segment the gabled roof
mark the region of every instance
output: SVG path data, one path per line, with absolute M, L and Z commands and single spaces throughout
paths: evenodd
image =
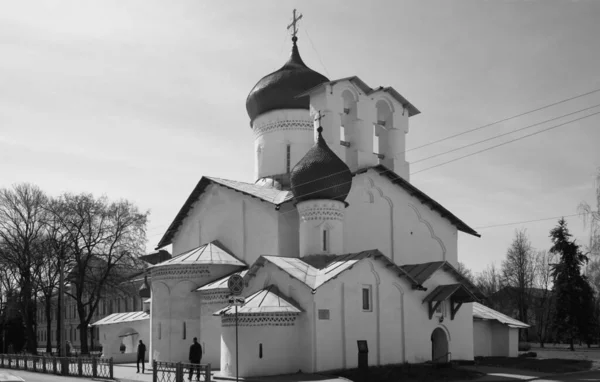
M 280 313 L 300 313 L 304 311 L 293 302 L 282 294 L 275 285 L 271 285 L 266 288 L 255 293 L 248 297 L 243 305 L 237 309 L 238 314 Z M 216 316 L 223 315 L 235 314 L 231 305 L 212 314 Z
M 211 282 L 204 285 L 196 289 L 195 291 L 211 291 L 223 289 L 226 290 L 228 289 L 228 282 L 229 278 L 235 274 L 237 274 L 243 277 L 247 274 L 248 270 L 247 269 L 242 271 L 238 271 L 224 277 Z
M 439 302 L 444 301 L 449 298 L 451 298 L 461 303 L 474 302 L 478 300 L 477 297 L 462 284 L 458 283 L 459 284 L 440 285 L 435 288 L 431 293 L 424 298 L 423 302 Z
M 115 313 L 105 317 L 94 323 L 89 326 L 97 326 L 115 324 L 136 321 L 145 320 L 150 318 L 149 314 L 143 311 L 138 311 L 134 312 L 120 313 Z
M 330 85 L 334 85 L 339 82 L 348 81 L 352 83 L 368 96 L 381 91 L 387 92 L 398 102 L 408 109 L 409 113 L 409 117 L 420 114 L 420 111 L 392 87 L 379 87 L 374 89 L 369 86 L 357 76 L 350 76 L 352 77 L 347 77 L 320 84 L 296 96 L 297 99 L 309 95 L 318 89 L 328 84 Z
M 436 211 L 444 218 L 448 220 L 461 231 L 481 238 L 481 235 L 433 199 L 417 188 L 409 182 L 386 167 L 382 165 L 375 165 L 377 166 L 366 167 L 355 172 L 355 174 L 359 174 L 364 173 L 371 169 L 388 178 L 392 183 L 401 187 L 412 196 L 420 200 L 422 204 L 428 205 L 432 209 Z
M 308 264 L 299 258 L 292 258 L 273 256 L 261 256 L 252 266 L 246 276 L 246 278 L 254 277 L 260 268 L 264 266 L 267 262 L 272 264 L 307 286 L 315 293 L 317 289 L 329 281 L 336 278 L 342 273 L 350 269 L 357 263 L 364 259 L 370 258 L 381 261 L 395 272 L 401 277 L 406 277 L 413 286 L 417 288 L 421 285 L 405 271 L 390 260 L 377 249 L 343 255 L 335 256 L 331 262 L 322 269 L 316 268 Z
M 495 320 L 507 325 L 512 328 L 527 328 L 531 326 L 529 325 L 505 315 L 486 306 L 476 302 L 473 305 L 473 318 L 483 320 Z
M 233 265 L 243 267 L 247 266 L 245 264 L 227 251 L 222 246 L 218 241 L 213 241 L 190 250 L 172 258 L 171 259 L 157 264 L 152 267 L 154 269 L 159 267 L 177 265 L 205 264 L 218 265 Z
M 209 177 L 202 177 L 194 189 L 157 245 L 156 250 L 172 243 L 172 239 L 193 205 L 204 192 L 209 185 L 214 184 L 239 192 L 245 195 L 253 197 L 265 202 L 278 206 L 287 201 L 292 200 L 293 196 L 291 191 L 276 189 L 248 183 L 231 180 Z
M 436 262 L 430 262 L 426 263 L 402 265 L 401 268 L 405 271 L 421 285 L 429 279 L 437 270 L 442 269 L 450 273 L 458 279 L 460 283 L 466 287 L 469 291 L 479 299 L 486 298 L 473 283 L 466 278 L 455 268 L 451 264 L 446 261 L 438 261 Z

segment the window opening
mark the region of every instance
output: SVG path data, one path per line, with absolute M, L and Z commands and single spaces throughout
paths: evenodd
M 158 338 L 160 341 L 161 337 L 161 324 L 159 321 L 158 326 Z
M 323 251 L 327 252 L 328 250 L 328 231 L 325 229 L 322 234 L 323 235 L 322 240 L 322 247 Z
M 362 292 L 362 307 L 363 311 L 371 311 L 371 288 L 369 287 L 363 287 Z
M 259 358 L 261 358 L 262 360 L 263 356 L 263 347 L 261 342 L 259 345 Z
M 185 341 L 186 337 L 186 323 L 184 320 L 183 325 L 183 338 Z

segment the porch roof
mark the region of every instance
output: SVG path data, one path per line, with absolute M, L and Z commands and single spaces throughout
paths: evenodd
M 429 295 L 427 295 L 423 301 L 423 303 L 428 302 L 437 302 L 444 301 L 451 297 L 454 301 L 462 303 L 474 302 L 478 301 L 477 297 L 462 284 L 458 283 L 459 284 L 440 285 L 435 288 Z
M 304 311 L 288 298 L 283 295 L 275 285 L 271 285 L 248 297 L 243 305 L 238 308 L 238 314 L 285 313 L 300 313 Z M 228 306 L 212 314 L 215 316 L 234 314 L 233 306 Z
M 473 305 L 473 318 L 481 320 L 495 320 L 512 328 L 527 328 L 531 326 L 501 313 L 486 306 L 475 302 Z
M 150 319 L 150 315 L 143 311 L 138 311 L 134 312 L 120 313 L 115 313 L 105 317 L 98 321 L 97 321 L 89 326 L 97 326 L 115 324 L 127 322 L 138 321 Z

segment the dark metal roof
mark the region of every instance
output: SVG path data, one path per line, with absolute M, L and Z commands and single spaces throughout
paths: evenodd
M 193 205 L 204 192 L 209 185 L 216 184 L 242 193 L 249 196 L 257 198 L 262 201 L 270 203 L 277 206 L 287 201 L 291 201 L 293 198 L 291 191 L 283 190 L 278 190 L 274 188 L 262 187 L 258 185 L 230 180 L 208 177 L 202 177 L 178 213 L 157 245 L 156 250 L 172 243 L 172 239 Z
M 420 114 L 419 110 L 405 98 L 392 87 L 379 87 L 374 89 L 369 86 L 357 76 L 350 77 L 347 77 L 319 84 L 296 96 L 299 98 L 308 96 L 316 90 L 328 84 L 332 86 L 343 81 L 349 81 L 358 87 L 365 95 L 369 96 L 381 91 L 388 93 L 394 99 L 405 107 L 409 113 L 409 117 Z
M 352 174 L 347 166 L 328 146 L 322 136 L 322 127 L 318 127 L 318 133 L 317 142 L 294 167 L 291 172 L 290 178 L 291 188 L 296 202 L 319 199 L 335 200 L 344 202 L 350 191 L 352 184 Z
M 401 268 L 405 271 L 421 285 L 431 277 L 437 270 L 442 269 L 450 273 L 457 278 L 460 283 L 479 299 L 484 299 L 485 297 L 478 288 L 455 268 L 447 261 L 437 261 L 435 262 L 402 265 Z
M 432 209 L 438 212 L 442 217 L 447 219 L 461 231 L 481 238 L 481 235 L 433 199 L 417 188 L 409 182 L 386 167 L 382 165 L 375 165 L 377 166 L 368 167 L 356 171 L 355 174 L 359 174 L 367 172 L 370 168 L 376 171 L 381 175 L 387 177 L 391 182 L 403 188 L 412 196 L 420 200 L 422 204 L 428 205 Z
M 452 297 L 452 300 L 463 303 L 473 302 L 477 302 L 478 298 L 462 284 L 458 283 L 459 284 L 441 285 L 437 286 L 431 293 L 424 298 L 423 303 L 428 302 L 440 302 Z
M 294 36 L 292 51 L 289 60 L 278 70 L 264 77 L 253 87 L 248 96 L 246 102 L 246 106 L 248 114 L 252 122 L 256 117 L 268 111 L 280 109 L 309 109 L 309 96 L 295 97 L 299 94 L 321 83 L 329 81 L 326 77 L 315 71 L 307 67 L 300 56 L 296 42 L 297 38 Z

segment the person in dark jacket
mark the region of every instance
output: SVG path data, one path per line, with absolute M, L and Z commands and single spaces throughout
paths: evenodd
M 145 359 L 146 347 L 142 340 L 139 340 L 139 344 L 137 350 L 137 363 L 136 361 L 137 369 L 137 373 L 141 372 L 140 371 L 140 362 L 142 366 L 142 374 L 144 373 L 145 369 Z
M 190 347 L 189 354 L 189 360 L 192 365 L 189 370 L 189 375 L 188 380 L 192 380 L 194 369 L 198 370 L 197 371 L 197 380 L 200 381 L 200 363 L 202 356 L 202 349 L 201 345 L 197 342 L 197 338 L 195 336 L 193 339 L 193 343 Z

